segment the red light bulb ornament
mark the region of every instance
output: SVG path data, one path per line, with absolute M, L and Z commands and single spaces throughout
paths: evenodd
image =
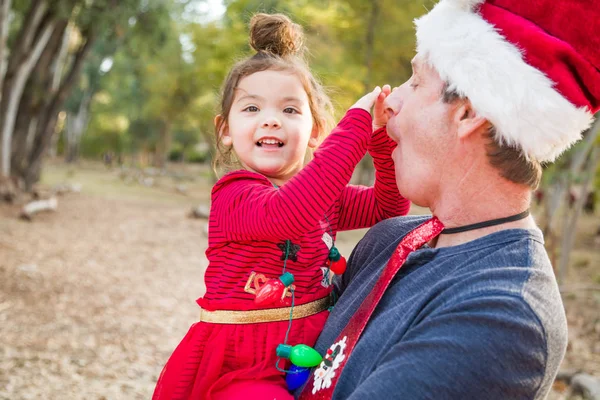
M 328 258 L 329 258 L 328 262 L 329 268 L 334 274 L 339 275 L 343 274 L 345 272 L 347 264 L 345 257 L 341 256 L 337 248 L 334 245 L 330 250 Z
M 294 282 L 294 275 L 288 272 L 286 272 L 277 279 L 269 279 L 256 293 L 254 301 L 255 305 L 260 306 L 264 306 L 276 303 L 277 301 L 282 299 L 284 290 Z

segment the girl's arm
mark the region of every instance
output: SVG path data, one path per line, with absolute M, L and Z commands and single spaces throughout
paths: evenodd
M 375 131 L 368 146 L 368 150 L 373 159 L 375 170 L 375 182 L 373 187 L 348 185 L 342 194 L 338 230 L 348 230 L 369 227 L 384 219 L 407 214 L 410 208 L 410 201 L 406 199 L 399 193 L 396 183 L 394 165 L 391 154 L 396 145 L 387 135 L 386 128 L 382 127 Z
M 239 171 L 226 175 L 213 188 L 211 214 L 225 240 L 243 240 L 276 239 L 283 237 L 296 237 L 305 233 L 321 219 L 325 213 L 342 194 L 351 177 L 355 167 L 365 154 L 372 129 L 372 120 L 369 112 L 360 108 L 351 108 L 334 130 L 314 153 L 314 159 L 284 185 L 277 189 L 262 175 L 246 171 Z
M 396 183 L 394 165 L 391 155 L 397 144 L 388 136 L 385 128 L 388 118 L 385 108 L 385 99 L 391 92 L 390 85 L 384 85 L 374 104 L 373 135 L 369 143 L 368 150 L 373 159 L 375 170 L 375 182 L 372 188 L 361 186 L 348 186 L 341 197 L 340 215 L 337 230 L 346 230 L 369 227 L 384 219 L 407 214 L 410 208 L 410 202 L 401 195 L 398 191 Z

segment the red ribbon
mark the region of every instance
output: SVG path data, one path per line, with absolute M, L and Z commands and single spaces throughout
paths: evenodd
M 300 400 L 331 399 L 338 380 L 345 365 L 377 305 L 394 277 L 405 262 L 408 255 L 439 235 L 445 226 L 434 216 L 410 232 L 402 239 L 374 286 L 372 291 L 367 295 L 357 310 L 353 315 L 334 343 L 339 344 L 328 351 L 323 360 L 311 376 L 300 396 Z M 334 368 L 334 373 L 330 380 L 320 379 L 325 368 Z M 340 359 L 339 364 L 336 368 L 336 356 Z

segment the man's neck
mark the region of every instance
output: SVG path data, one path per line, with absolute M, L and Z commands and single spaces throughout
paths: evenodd
M 491 178 L 479 179 L 479 184 L 475 184 L 476 178 L 462 180 L 460 184 L 447 189 L 440 197 L 441 201 L 431 207 L 432 213 L 448 228 L 458 227 L 510 216 L 523 212 L 529 208 L 531 195 L 528 188 L 507 181 L 499 176 Z M 534 219 L 530 216 L 525 219 L 484 228 L 476 229 L 454 234 L 442 234 L 433 242 L 429 244 L 433 247 L 447 247 L 462 244 L 501 230 L 518 228 L 529 229 L 536 227 Z

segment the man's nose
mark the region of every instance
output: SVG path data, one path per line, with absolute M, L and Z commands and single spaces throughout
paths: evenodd
M 387 115 L 388 119 L 394 116 L 399 110 L 399 108 L 395 105 L 397 102 L 390 98 L 391 95 L 384 100 L 384 108 L 385 112 Z
M 386 106 L 385 111 L 387 115 L 388 119 L 394 116 L 395 115 L 394 111 L 391 107 L 387 107 Z
M 403 103 L 400 87 L 395 87 L 391 94 L 387 96 L 387 97 L 384 101 L 384 109 L 389 119 L 398 113 L 399 113 L 402 107 Z

